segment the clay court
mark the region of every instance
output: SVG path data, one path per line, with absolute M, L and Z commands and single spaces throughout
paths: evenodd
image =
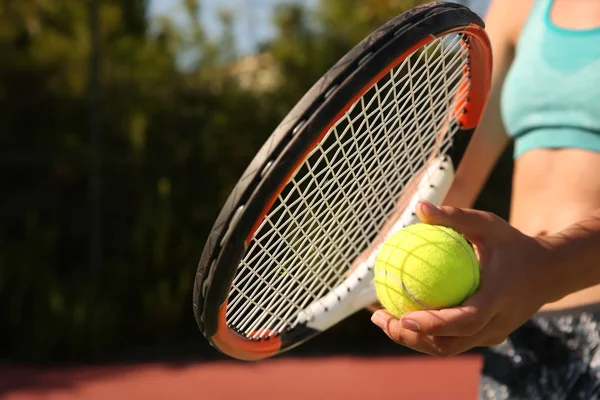
M 4 400 L 70 400 L 75 399 L 98 400 L 145 399 L 212 400 L 245 398 L 265 400 L 276 399 L 378 399 L 386 397 L 408 399 L 439 399 L 454 400 L 475 399 L 477 394 L 477 378 L 481 363 L 478 355 L 466 355 L 448 359 L 439 359 L 417 356 L 406 356 L 383 358 L 338 356 L 334 357 L 302 358 L 285 358 L 250 364 L 228 361 L 197 363 L 151 363 L 140 365 L 101 366 L 85 367 L 75 366 L 38 369 L 23 367 L 3 367 L 0 371 L 0 398 Z

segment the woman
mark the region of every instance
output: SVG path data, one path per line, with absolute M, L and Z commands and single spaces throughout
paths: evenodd
M 474 139 L 443 207 L 437 208 L 422 202 L 417 213 L 424 222 L 450 226 L 461 232 L 475 244 L 482 266 L 482 282 L 478 292 L 461 306 L 444 310 L 407 313 L 398 321 L 382 310 L 374 312 L 372 319 L 394 341 L 425 353 L 442 356 L 453 355 L 478 346 L 487 347 L 480 389 L 481 398 L 576 399 L 600 399 L 600 0 L 493 0 L 487 14 L 486 28 L 492 44 L 494 59 L 491 95 Z M 515 141 L 515 163 L 509 224 L 494 215 L 470 209 L 493 167 L 511 139 Z

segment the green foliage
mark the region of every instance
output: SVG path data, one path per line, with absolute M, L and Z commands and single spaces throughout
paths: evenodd
M 243 84 L 232 71 L 237 63 L 232 14 L 222 13 L 223 36 L 211 41 L 198 21 L 202 2 L 190 0 L 180 2 L 189 22 L 183 27 L 166 18 L 148 21 L 146 0 L 99 2 L 100 38 L 100 108 L 90 109 L 89 85 L 91 77 L 89 13 L 86 1 L 22 0 L 0 4 L 0 172 L 4 188 L 0 203 L 0 324 L 3 335 L 0 354 L 16 360 L 93 360 L 137 346 L 193 341 L 205 343 L 195 325 L 191 308 L 191 291 L 197 263 L 207 235 L 228 193 L 262 143 L 297 100 L 339 57 L 382 22 L 414 5 L 412 1 L 322 0 L 315 11 L 296 5 L 281 5 L 276 13 L 277 36 L 262 48 L 267 55 L 264 73 L 270 85 Z M 89 252 L 90 220 L 90 172 L 92 149 L 89 136 L 90 118 L 92 112 L 99 117 L 101 176 L 102 266 L 98 272 L 90 268 Z

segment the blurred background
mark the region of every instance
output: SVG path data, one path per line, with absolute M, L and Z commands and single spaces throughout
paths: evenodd
M 17 367 L 45 370 L 67 365 L 97 365 L 157 362 L 204 362 L 224 360 L 199 333 L 192 312 L 192 287 L 197 263 L 208 233 L 227 195 L 262 143 L 306 90 L 339 58 L 375 28 L 396 15 L 425 1 L 411 0 L 72 0 L 1 0 L 0 5 L 0 178 L 3 183 L 0 204 L 0 377 L 4 383 Z M 310 343 L 281 357 L 348 355 L 402 355 L 411 353 L 389 342 L 369 321 L 367 313 L 360 313 Z M 507 150 L 476 205 L 506 217 L 510 187 L 512 149 Z M 472 0 L 463 2 L 484 17 L 488 0 Z M 6 393 L 31 383 L 11 378 L 11 383 L 0 387 Z

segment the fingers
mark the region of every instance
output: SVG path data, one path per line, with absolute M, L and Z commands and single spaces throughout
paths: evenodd
M 500 231 L 503 225 L 508 225 L 502 219 L 491 213 L 477 210 L 457 208 L 448 206 L 437 207 L 430 203 L 425 201 L 419 201 L 417 208 L 417 215 L 422 222 L 434 225 L 440 225 L 449 227 L 461 233 L 472 242 L 484 237 L 488 238 L 492 235 L 496 235 Z
M 381 328 L 386 335 L 392 340 L 397 343 L 417 351 L 434 356 L 445 357 L 457 354 L 467 349 L 462 349 L 458 347 L 457 338 L 449 337 L 435 337 L 412 331 L 403 327 L 402 321 L 395 318 L 385 311 L 381 310 L 373 314 L 372 321 Z
M 484 328 L 490 321 L 494 314 L 494 307 L 492 306 L 490 294 L 485 291 L 481 291 L 475 293 L 472 297 L 468 298 L 462 305 L 455 307 L 438 310 L 430 310 L 416 311 L 404 314 L 401 319 L 403 327 L 408 328 L 412 325 L 418 326 L 418 332 L 426 335 L 441 336 L 472 336 Z
M 431 355 L 441 357 L 446 357 L 455 355 L 469 350 L 475 347 L 499 344 L 504 340 L 504 336 L 490 337 L 488 332 L 481 330 L 469 336 L 439 336 L 426 334 L 424 330 L 415 331 L 406 328 L 405 321 L 394 318 L 385 311 L 381 310 L 373 314 L 372 321 L 383 330 L 388 337 L 395 342 L 420 352 Z
M 432 338 L 404 328 L 402 325 L 401 321 L 393 317 L 386 310 L 381 310 L 374 313 L 371 319 L 374 324 L 381 328 L 384 333 L 393 341 L 397 343 L 423 353 L 431 355 L 440 355 L 447 352 L 447 348 L 439 348 L 438 346 Z
M 401 319 L 402 325 L 407 328 L 413 325 L 419 328 L 417 331 L 427 335 L 440 336 L 470 336 L 475 334 L 485 325 L 486 321 L 479 317 L 475 308 L 466 306 L 468 307 L 458 307 L 440 310 L 422 311 L 417 311 L 404 315 Z

